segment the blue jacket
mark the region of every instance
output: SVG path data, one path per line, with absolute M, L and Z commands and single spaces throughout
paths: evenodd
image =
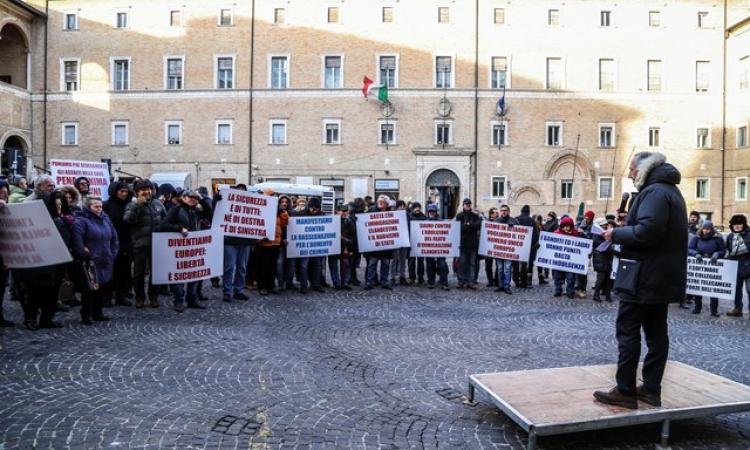
M 106 213 L 102 212 L 101 216 L 97 216 L 88 210 L 75 217 L 72 233 L 72 249 L 74 257 L 80 259 L 90 258 L 95 263 L 99 283 L 106 283 L 112 279 L 114 261 L 119 249 L 119 244 L 116 230 Z M 84 248 L 89 249 L 87 253 Z
M 725 243 L 721 236 L 718 235 L 714 232 L 707 235 L 697 236 L 692 237 L 688 249 L 688 254 L 691 256 L 701 255 L 699 256 L 710 258 L 715 256 L 718 259 L 724 257 L 725 251 Z

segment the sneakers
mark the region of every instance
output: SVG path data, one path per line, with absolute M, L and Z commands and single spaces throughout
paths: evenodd
M 597 401 L 608 405 L 617 406 L 629 409 L 638 409 L 637 399 L 639 398 L 635 395 L 626 395 L 621 393 L 616 386 L 609 391 L 596 391 L 593 395 L 596 400 Z
M 661 407 L 661 397 L 659 393 L 654 393 L 647 390 L 643 385 L 639 385 L 636 393 L 637 399 L 645 403 L 655 407 Z
M 577 290 L 576 295 L 577 297 L 581 299 L 585 299 L 587 296 L 586 291 L 584 290 Z
M 742 311 L 736 308 L 733 308 L 727 312 L 726 315 L 732 317 L 742 317 Z

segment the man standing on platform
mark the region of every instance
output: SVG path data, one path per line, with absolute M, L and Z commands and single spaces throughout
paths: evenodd
M 638 399 L 652 406 L 661 406 L 661 384 L 669 350 L 667 315 L 669 303 L 678 303 L 684 298 L 686 286 L 687 230 L 687 214 L 685 202 L 677 186 L 681 179 L 681 174 L 673 165 L 666 163 L 666 157 L 661 153 L 642 152 L 635 155 L 630 164 L 629 178 L 633 180 L 638 193 L 629 210 L 625 226 L 606 230 L 603 234 L 604 238 L 622 247 L 614 290 L 620 301 L 616 325 L 619 355 L 616 379 L 617 385 L 611 391 L 596 391 L 593 396 L 600 402 L 636 410 Z M 644 332 L 648 350 L 642 369 L 643 385 L 635 387 L 641 348 L 641 327 Z

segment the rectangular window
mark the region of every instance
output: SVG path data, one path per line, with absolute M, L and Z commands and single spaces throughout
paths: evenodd
M 62 123 L 62 145 L 78 145 L 78 123 Z
M 219 89 L 232 89 L 234 84 L 234 57 L 217 57 L 216 62 L 216 78 L 217 82 L 216 87 Z
M 113 59 L 112 64 L 112 89 L 116 91 L 123 91 L 129 89 L 130 71 L 130 59 Z
M 599 147 L 606 148 L 610 148 L 615 146 L 615 129 L 614 124 L 599 124 Z
M 747 177 L 740 177 L 736 179 L 736 201 L 746 201 L 748 197 L 747 196 Z
M 128 122 L 112 122 L 112 145 L 117 146 L 124 146 L 128 145 Z
M 168 58 L 166 61 L 166 89 L 171 90 L 178 90 L 183 89 L 184 65 L 184 58 Z
M 613 182 L 613 178 L 609 177 L 603 177 L 599 179 L 598 197 L 600 200 L 604 200 L 613 198 L 613 191 L 612 186 Z
M 505 9 L 503 8 L 494 8 L 494 23 L 497 24 L 505 24 Z
M 697 137 L 696 148 L 704 149 L 709 147 L 709 128 L 697 128 Z
M 615 82 L 615 61 L 612 59 L 599 59 L 599 91 L 613 91 Z
M 610 21 L 611 17 L 611 11 L 600 11 L 600 26 L 603 27 L 609 27 L 611 23 Z
M 436 88 L 452 88 L 452 58 L 449 56 L 439 56 L 435 58 L 436 78 Z
M 67 91 L 79 91 L 79 62 L 76 60 L 67 60 L 63 62 L 63 83 L 62 90 Z
M 165 145 L 182 145 L 182 122 L 165 122 Z
M 324 125 L 325 144 L 329 144 L 332 145 L 336 144 L 340 144 L 340 123 L 336 122 L 325 122 Z
M 64 17 L 65 21 L 64 22 L 64 29 L 67 30 L 78 30 L 78 15 L 75 13 L 66 13 Z
M 710 178 L 696 178 L 696 182 L 695 199 L 698 200 L 708 200 L 710 197 Z
M 649 147 L 659 147 L 660 145 L 660 128 L 658 127 L 650 127 L 649 130 L 648 141 Z
M 342 88 L 342 58 L 339 56 L 326 56 L 324 59 L 324 84 L 326 89 L 338 88 Z
M 548 25 L 555 26 L 559 25 L 559 10 L 557 9 L 549 9 L 548 12 Z
M 285 8 L 275 8 L 274 11 L 274 24 L 285 24 L 286 22 L 286 12 Z
M 737 128 L 737 147 L 747 147 L 748 143 L 748 141 L 747 126 L 741 126 Z
M 652 27 L 660 27 L 661 22 L 661 18 L 660 11 L 650 11 L 649 14 L 649 26 Z
M 447 7 L 439 7 L 438 10 L 438 23 L 445 24 L 449 23 L 450 21 L 450 9 Z
M 493 176 L 491 180 L 492 186 L 492 198 L 506 198 L 506 193 L 505 189 L 506 185 L 506 177 Z
M 284 89 L 288 88 L 288 59 L 286 56 L 271 57 L 271 88 L 276 89 Z
M 697 24 L 698 28 L 708 28 L 709 24 L 708 23 L 708 12 L 702 11 L 697 13 Z
M 709 71 L 709 61 L 696 61 L 695 84 L 696 82 L 695 88 L 697 92 L 703 92 L 708 91 L 709 87 L 709 80 L 710 76 Z
M 661 60 L 649 60 L 647 63 L 647 87 L 648 91 L 657 92 L 662 90 Z
M 380 123 L 379 127 L 380 129 L 380 145 L 396 145 L 395 130 L 395 123 Z
M 379 82 L 381 85 L 385 85 L 389 88 L 397 88 L 397 60 L 396 56 L 379 56 Z
M 505 89 L 507 86 L 507 70 L 508 66 L 507 61 L 507 57 L 492 57 L 491 66 L 491 88 L 496 89 Z
M 275 145 L 283 145 L 287 143 L 287 126 L 285 121 L 272 121 L 270 125 L 271 129 L 271 135 L 270 144 Z
M 330 23 L 338 23 L 339 21 L 339 8 L 337 7 L 328 7 L 327 10 L 327 22 Z
M 116 27 L 119 28 L 127 28 L 128 26 L 128 14 L 125 12 L 118 12 L 116 15 Z
M 382 10 L 382 22 L 385 23 L 393 23 L 394 21 L 394 14 L 393 7 L 383 7 Z
M 505 146 L 509 145 L 508 141 L 507 124 L 506 122 L 498 123 L 500 122 L 492 123 L 491 133 L 491 142 L 493 146 L 499 146 L 503 145 Z
M 557 122 L 548 122 L 546 126 L 546 146 L 563 146 L 562 133 L 562 124 Z
M 569 179 L 562 179 L 561 182 L 561 187 L 560 191 L 561 195 L 561 199 L 573 199 L 573 180 Z
M 216 145 L 230 145 L 233 143 L 232 128 L 232 121 L 216 121 Z
M 232 25 L 233 17 L 232 10 L 228 8 L 224 8 L 226 9 L 220 9 L 219 18 L 219 25 L 222 26 L 230 26 Z
M 449 145 L 452 143 L 451 130 L 451 123 L 446 123 L 440 122 L 442 123 L 436 123 L 436 145 Z
M 740 58 L 739 63 L 739 86 L 740 90 L 746 90 L 750 84 L 750 55 Z
M 546 78 L 547 84 L 547 89 L 557 90 L 562 89 L 562 81 L 563 77 L 562 68 L 562 58 L 547 58 L 547 74 Z
M 170 26 L 173 27 L 180 27 L 182 24 L 182 14 L 180 10 L 171 10 L 170 13 Z

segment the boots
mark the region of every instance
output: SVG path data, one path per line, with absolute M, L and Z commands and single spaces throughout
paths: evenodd
M 136 298 L 136 300 L 135 304 L 137 309 L 141 309 L 145 307 L 145 302 L 143 298 Z
M 600 302 L 602 301 L 600 297 L 600 292 L 599 290 L 595 290 L 593 294 L 592 300 L 596 302 Z

